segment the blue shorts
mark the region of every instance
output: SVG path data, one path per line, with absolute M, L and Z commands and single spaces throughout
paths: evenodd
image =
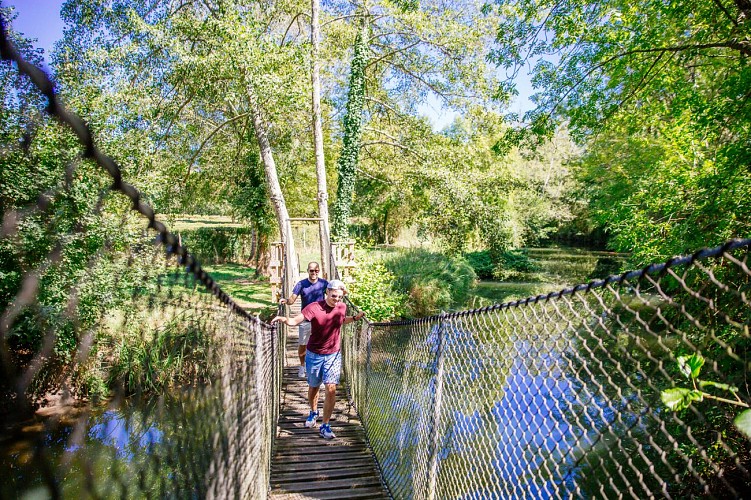
M 339 352 L 324 355 L 315 353 L 307 350 L 305 359 L 306 363 L 307 382 L 310 387 L 319 387 L 323 381 L 324 384 L 338 384 L 341 372 L 341 353 Z

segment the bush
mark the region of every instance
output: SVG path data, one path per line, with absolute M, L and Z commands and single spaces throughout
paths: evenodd
M 382 262 L 371 260 L 359 261 L 353 273 L 354 281 L 350 287 L 352 302 L 366 312 L 367 319 L 372 322 L 389 321 L 403 318 L 406 311 L 407 295 L 395 287 L 396 278 L 385 266 Z
M 537 266 L 531 261 L 526 250 L 519 249 L 506 251 L 498 255 L 493 272 L 493 278 L 500 280 L 510 280 L 519 277 L 519 275 L 533 272 L 537 270 Z
M 508 280 L 520 277 L 520 275 L 536 271 L 538 270 L 536 265 L 531 261 L 526 250 L 508 250 L 500 253 L 487 250 L 472 252 L 465 254 L 465 258 L 480 279 Z
M 479 279 L 493 279 L 494 275 L 493 274 L 495 267 L 495 265 L 490 255 L 490 251 L 485 250 L 481 251 L 478 251 L 467 253 L 464 256 L 467 261 L 471 266 Z
M 477 277 L 471 265 L 463 258 L 450 257 L 421 249 L 408 252 L 389 259 L 385 263 L 388 270 L 396 276 L 396 286 L 409 296 L 408 306 L 408 314 L 413 317 L 420 317 L 433 315 L 446 311 L 462 307 L 465 303 L 476 282 Z
M 253 252 L 255 233 L 251 228 L 221 227 L 216 228 L 204 227 L 192 230 L 181 231 L 180 235 L 183 243 L 191 254 L 197 257 L 202 264 L 218 264 L 227 262 L 242 263 L 250 262 L 253 258 Z

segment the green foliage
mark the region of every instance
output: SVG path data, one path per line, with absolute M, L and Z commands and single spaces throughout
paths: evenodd
M 525 249 L 518 249 L 516 250 L 511 250 L 500 253 L 494 260 L 495 262 L 493 273 L 494 278 L 502 281 L 512 279 L 528 273 L 536 272 L 538 268 L 531 260 L 528 253 Z
M 534 272 L 539 269 L 530 258 L 528 252 L 522 248 L 515 250 L 510 250 L 496 254 L 488 250 L 472 252 L 465 254 L 464 257 L 471 266 L 479 279 L 492 279 L 503 281 L 514 279 L 519 277 L 525 274 Z
M 231 262 L 240 263 L 250 262 L 253 257 L 253 241 L 256 236 L 255 232 L 249 228 L 240 228 L 226 227 L 214 228 L 207 227 L 180 232 L 185 247 L 202 262 L 207 264 Z
M 491 145 L 507 127 L 498 114 L 478 110 L 456 122 L 445 140 L 432 145 L 431 157 L 434 168 L 421 171 L 418 177 L 424 198 L 424 205 L 418 207 L 417 215 L 422 231 L 436 239 L 449 254 L 463 254 L 468 248 L 478 247 L 487 249 L 497 256 L 511 249 L 521 247 L 528 242 L 538 243 L 546 240 L 573 217 L 571 195 L 576 185 L 565 163 L 577 153 L 565 132 L 561 132 L 536 153 L 523 155 L 517 150 L 503 159 L 491 152 Z
M 478 251 L 466 253 L 464 257 L 469 264 L 473 269 L 479 280 L 480 279 L 492 279 L 495 266 L 489 251 L 485 250 L 483 251 Z
M 536 109 L 527 114 L 528 128 L 509 130 L 506 148 L 530 138 L 533 145 L 552 134 L 558 124 L 565 123 L 587 151 L 578 174 L 583 184 L 579 197 L 591 201 L 587 211 L 610 236 L 612 248 L 632 253 L 636 266 L 750 234 L 751 206 L 733 201 L 749 199 L 751 153 L 746 139 L 751 121 L 751 100 L 744 98 L 751 81 L 751 67 L 747 63 L 751 33 L 745 20 L 751 13 L 746 2 L 665 2 L 610 0 L 594 3 L 582 0 L 573 0 L 562 3 L 546 0 L 495 0 L 494 4 L 504 16 L 498 27 L 497 47 L 491 58 L 513 73 L 524 65 L 535 64 Z
M 679 411 L 688 407 L 694 401 L 703 401 L 703 394 L 701 391 L 684 388 L 671 388 L 661 392 L 661 398 L 664 404 L 670 409 L 674 411 Z
M 405 293 L 396 288 L 396 276 L 389 271 L 383 263 L 377 260 L 358 258 L 358 264 L 353 273 L 354 282 L 350 286 L 350 300 L 366 313 L 368 320 L 372 322 L 390 321 L 400 319 L 405 315 L 408 298 Z
M 408 295 L 408 314 L 412 317 L 423 317 L 462 307 L 465 303 L 476 282 L 476 275 L 469 263 L 464 259 L 419 249 L 410 251 L 388 258 L 385 262 L 385 266 L 396 278 L 396 287 Z
M 163 393 L 168 389 L 206 381 L 215 361 L 215 343 L 205 328 L 176 317 L 169 323 L 152 330 L 143 326 L 122 337 L 115 347 L 108 382 L 110 386 L 122 387 L 131 392 Z
M 705 362 L 704 356 L 694 353 L 689 356 L 685 355 L 677 357 L 678 371 L 693 383 L 693 388 L 676 387 L 661 391 L 661 400 L 668 408 L 674 411 L 686 410 L 693 402 L 700 402 L 707 398 L 716 400 L 724 403 L 748 407 L 748 405 L 742 402 L 737 396 L 738 388 L 728 384 L 711 381 L 705 381 L 699 380 L 701 369 Z M 733 422 L 742 433 L 751 439 L 751 410 L 747 409 L 736 416 Z M 722 398 L 698 389 L 697 385 L 702 388 L 711 387 L 729 392 L 734 396 L 735 400 Z
M 343 145 L 337 165 L 338 179 L 336 200 L 333 209 L 332 233 L 335 238 L 342 241 L 347 240 L 349 236 L 348 229 L 349 220 L 358 164 L 362 132 L 363 110 L 365 95 L 365 77 L 368 24 L 367 18 L 360 19 L 362 26 L 356 35 L 350 73 L 349 89 L 343 127 Z
M 227 195 L 234 214 L 240 218 L 247 220 L 261 235 L 270 236 L 273 232 L 275 225 L 274 213 L 271 205 L 262 167 L 257 153 L 253 152 L 247 160 L 247 167 L 242 174 L 234 178 L 234 183 L 227 187 Z

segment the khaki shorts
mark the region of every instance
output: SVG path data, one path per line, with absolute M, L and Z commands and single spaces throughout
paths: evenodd
M 302 323 L 298 325 L 298 333 L 299 337 L 298 341 L 298 345 L 303 346 L 307 345 L 311 332 L 311 323 L 305 319 Z

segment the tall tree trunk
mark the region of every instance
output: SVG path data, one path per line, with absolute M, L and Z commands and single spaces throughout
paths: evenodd
M 319 0 L 311 0 L 311 15 L 312 87 L 312 105 L 315 159 L 316 159 L 317 191 L 318 210 L 321 220 L 319 224 L 319 234 L 322 260 L 320 264 L 322 275 L 333 278 L 333 263 L 331 257 L 330 235 L 328 205 L 328 198 L 322 127 L 320 96 L 319 51 Z
M 296 255 L 286 203 L 280 186 L 271 147 L 268 139 L 267 128 L 258 100 L 252 89 L 248 89 L 248 96 L 255 134 L 259 147 L 266 178 L 268 189 L 279 227 L 281 240 L 284 244 L 285 252 L 284 260 L 285 272 L 285 277 L 283 289 L 283 296 L 288 297 L 291 293 L 299 273 L 299 269 L 296 259 Z
M 337 196 L 333 212 L 333 232 L 337 240 L 343 241 L 349 238 L 348 225 L 354 191 L 356 167 L 358 163 L 362 129 L 362 112 L 364 104 L 365 86 L 365 76 L 368 20 L 367 15 L 363 15 L 360 21 L 361 25 L 355 40 L 354 51 L 351 67 L 350 84 L 344 120 L 344 134 L 342 151 L 338 161 L 338 177 Z
M 254 260 L 255 272 L 255 278 L 257 279 L 262 276 L 269 276 L 270 272 L 269 265 L 270 267 L 270 257 L 269 253 L 270 249 L 270 245 L 269 236 L 265 233 L 257 232 L 257 243 L 255 246 Z

